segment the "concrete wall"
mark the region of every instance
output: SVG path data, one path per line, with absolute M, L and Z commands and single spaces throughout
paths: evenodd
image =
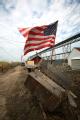
M 72 65 L 72 69 L 75 70 L 76 69 L 80 69 L 80 59 L 72 59 L 71 61 Z
M 74 48 L 68 57 L 68 66 L 69 64 L 72 68 L 72 64 L 71 60 L 76 57 L 80 57 L 80 51 L 79 51 L 75 49 Z

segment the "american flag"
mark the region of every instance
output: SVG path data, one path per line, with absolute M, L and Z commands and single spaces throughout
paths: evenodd
M 55 44 L 55 40 L 57 28 L 58 21 L 57 21 L 54 23 L 49 25 L 39 26 L 31 28 L 20 28 L 19 30 L 21 34 L 25 37 L 26 41 L 24 48 L 24 55 L 25 55 L 30 52 L 35 50 L 39 50 L 43 48 L 50 47 L 51 47 Z

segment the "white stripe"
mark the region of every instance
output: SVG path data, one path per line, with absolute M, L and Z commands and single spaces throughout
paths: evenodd
M 32 46 L 26 47 L 24 50 L 24 54 L 27 50 L 31 49 L 34 49 L 38 47 L 39 47 L 50 44 L 51 45 L 53 45 L 53 43 L 47 42 L 46 43 L 36 46 Z
M 54 37 L 54 35 L 50 35 L 46 36 L 42 35 L 44 36 L 36 35 L 31 35 L 30 33 L 29 38 L 42 38 L 42 39 L 50 37 Z

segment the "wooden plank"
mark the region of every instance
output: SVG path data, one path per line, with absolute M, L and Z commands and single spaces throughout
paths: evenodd
M 39 100 L 45 110 L 46 111 L 47 111 L 51 112 L 55 110 L 55 108 L 57 108 L 62 100 L 60 99 L 62 98 L 57 97 L 53 94 L 51 94 L 53 93 L 49 91 L 51 90 L 49 90 L 42 85 L 41 83 L 36 80 L 35 81 L 35 76 L 34 78 L 32 73 L 34 72 L 31 72 L 28 77 L 26 81 L 25 82 L 25 86 L 28 87 L 26 88 L 30 90 L 32 94 L 34 99 L 37 100 L 35 99 Z
M 36 69 L 35 72 L 33 72 L 29 73 L 30 76 L 34 78 L 34 79 L 48 90 L 53 94 L 57 96 L 58 97 L 62 96 L 62 95 L 65 91 L 65 89 L 64 89 L 57 84 L 45 75 L 43 73 Z

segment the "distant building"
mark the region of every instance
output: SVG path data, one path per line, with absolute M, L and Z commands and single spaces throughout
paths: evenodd
M 36 64 L 37 64 L 43 59 L 38 55 L 34 57 L 30 60 L 35 62 L 33 63 Z
M 68 65 L 70 65 L 70 66 L 73 70 L 78 69 L 80 69 L 80 48 L 73 48 L 71 53 L 69 54 L 68 59 Z

